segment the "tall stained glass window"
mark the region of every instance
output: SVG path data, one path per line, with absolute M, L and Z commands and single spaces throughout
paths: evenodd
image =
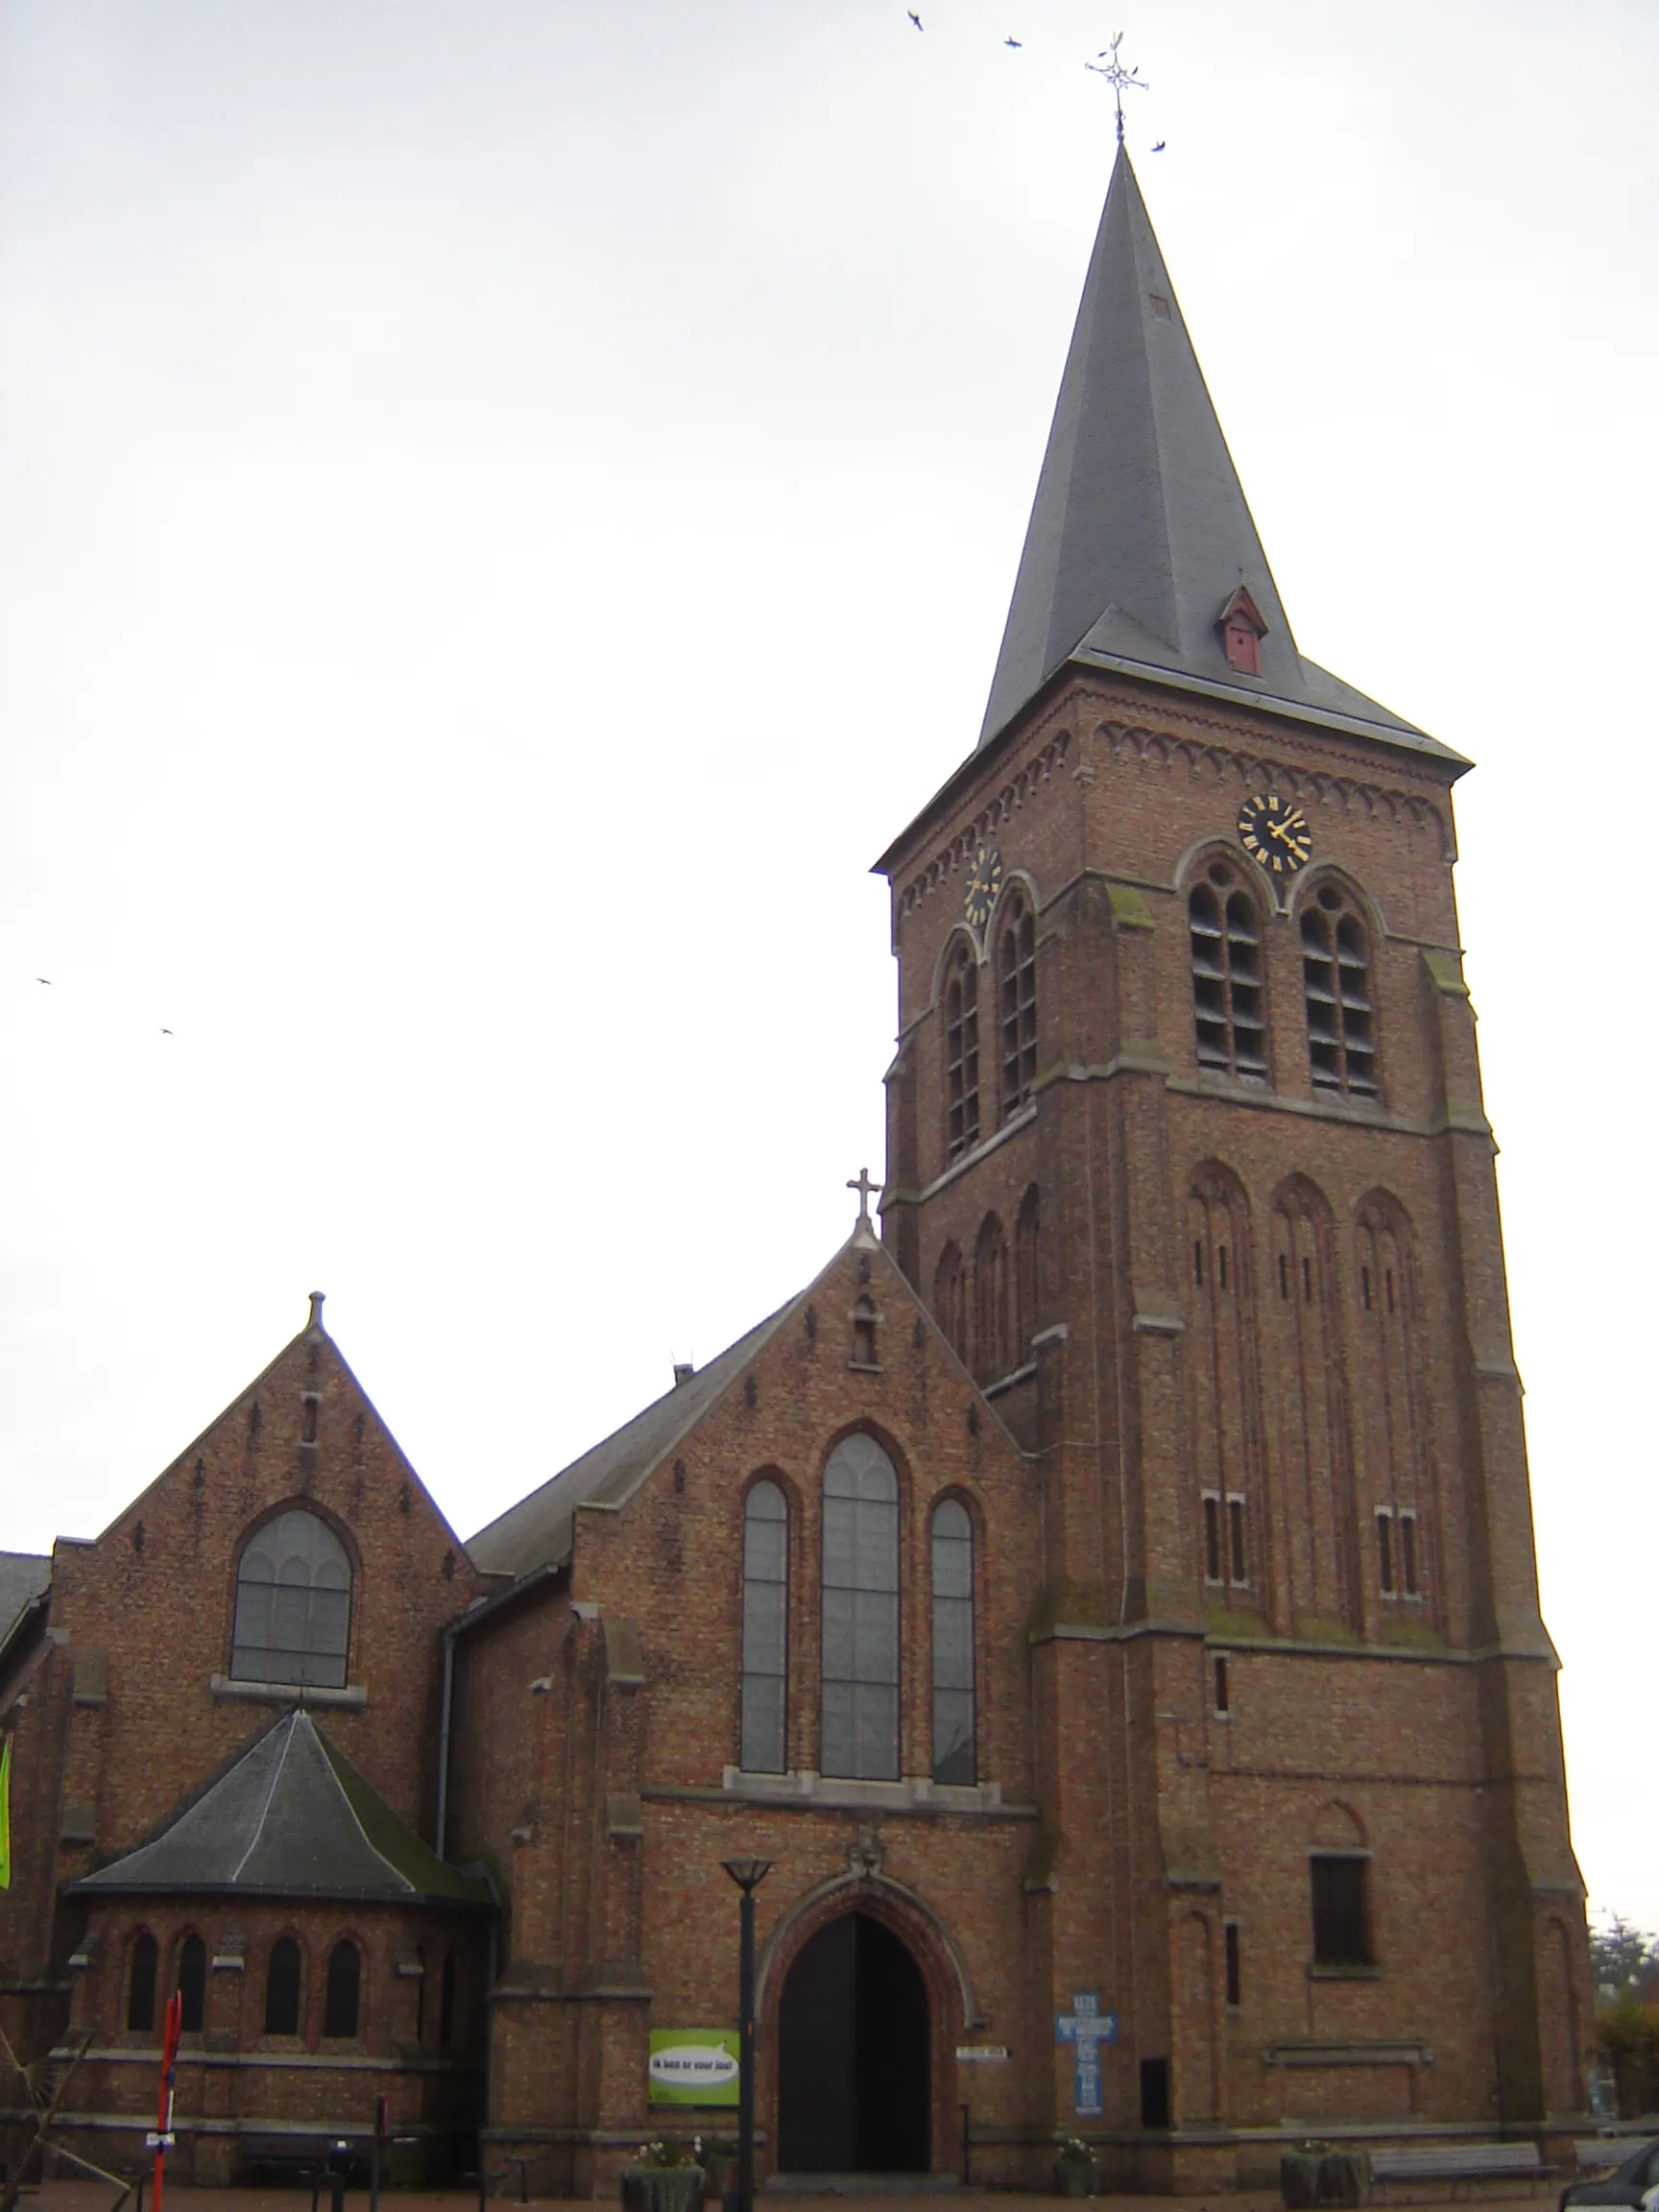
M 896 1471 L 885 1451 L 868 1434 L 854 1433 L 836 1446 L 827 1465 L 824 1487 L 821 1771 L 828 1776 L 886 1779 L 899 1778 L 899 1490 Z

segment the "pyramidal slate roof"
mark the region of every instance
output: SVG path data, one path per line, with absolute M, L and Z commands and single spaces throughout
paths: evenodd
M 68 1887 L 81 1893 L 215 1893 L 492 1908 L 488 1884 L 443 1863 L 318 1729 L 302 1708 L 283 1715 L 147 1843 Z
M 1227 695 L 1249 695 L 1266 706 L 1461 764 L 1463 757 L 1300 655 L 1211 399 L 1126 150 L 1118 149 L 1058 397 L 979 743 L 989 745 L 1067 662 L 1109 668 Z M 1241 584 L 1265 622 L 1258 677 L 1233 671 L 1222 648 L 1219 617 Z

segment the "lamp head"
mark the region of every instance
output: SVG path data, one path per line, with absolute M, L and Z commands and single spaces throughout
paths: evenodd
M 722 1863 L 726 1872 L 745 1894 L 754 1892 L 771 1869 L 772 1862 L 757 1858 L 728 1859 Z

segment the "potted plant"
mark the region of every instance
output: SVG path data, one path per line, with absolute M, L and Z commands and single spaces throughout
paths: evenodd
M 1060 2146 L 1054 2160 L 1056 2194 L 1068 2198 L 1093 2198 L 1098 2191 L 1098 2168 L 1095 2156 L 1090 2145 L 1080 2138 L 1071 2137 Z
M 688 2147 L 673 2136 L 656 2137 L 640 2146 L 634 2161 L 619 2169 L 618 2179 L 622 2212 L 699 2212 L 705 2186 L 701 2140 L 694 2137 Z
M 1363 2152 L 1338 2151 L 1327 2142 L 1310 2141 L 1282 2155 L 1280 2170 L 1281 2196 L 1287 2212 L 1307 2212 L 1307 2208 L 1321 2206 L 1358 2206 L 1365 2203 L 1369 2182 L 1369 2160 Z

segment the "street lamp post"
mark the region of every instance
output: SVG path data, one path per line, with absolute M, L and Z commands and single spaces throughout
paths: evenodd
M 722 1866 L 740 1889 L 738 2184 L 736 2212 L 753 2212 L 754 2194 L 755 1984 L 755 1892 L 771 1868 L 771 1862 L 756 1858 L 725 1860 Z

